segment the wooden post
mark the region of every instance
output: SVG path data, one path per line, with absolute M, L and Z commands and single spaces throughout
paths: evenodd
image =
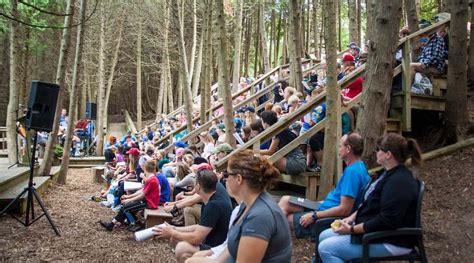
M 305 198 L 313 201 L 317 201 L 318 199 L 318 194 L 317 196 L 319 183 L 320 178 L 320 174 L 318 173 L 306 173 L 306 191 Z
M 91 167 L 92 175 L 93 182 L 98 183 L 102 182 L 102 175 L 104 175 L 105 169 L 105 167 L 99 166 L 95 167 Z
M 402 120 L 402 131 L 411 131 L 411 82 L 412 76 L 411 78 L 410 57 L 410 41 L 405 41 L 402 48 L 402 52 L 403 56 L 402 59 L 402 81 L 403 97 Z

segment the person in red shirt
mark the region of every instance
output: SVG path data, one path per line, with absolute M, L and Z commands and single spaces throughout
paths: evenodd
M 139 211 L 147 208 L 150 209 L 157 209 L 159 204 L 160 196 L 160 186 L 157 177 L 155 176 L 156 172 L 156 163 L 154 160 L 150 160 L 145 163 L 145 173 L 141 175 L 144 182 L 143 188 L 132 194 L 128 195 L 122 195 L 121 200 L 122 206 L 118 214 L 109 222 L 100 221 L 100 224 L 106 229 L 110 231 L 118 227 L 123 223 L 125 219 L 128 219 L 130 224 L 134 226 L 135 220 L 135 214 Z

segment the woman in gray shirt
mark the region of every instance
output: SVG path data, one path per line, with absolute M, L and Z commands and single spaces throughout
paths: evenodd
M 226 186 L 230 195 L 243 200 L 240 210 L 228 234 L 228 249 L 226 262 L 291 262 L 292 242 L 288 224 L 286 219 L 282 212 L 276 203 L 266 191 L 273 185 L 280 176 L 280 172 L 263 157 L 254 155 L 253 151 L 246 150 L 235 155 L 229 160 L 227 169 L 228 175 Z

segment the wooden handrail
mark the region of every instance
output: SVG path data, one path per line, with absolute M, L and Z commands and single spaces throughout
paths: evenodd
M 277 83 L 278 82 L 274 82 L 269 85 L 251 96 L 248 97 L 244 100 L 240 102 L 233 107 L 233 111 L 237 111 L 236 110 L 252 101 L 257 99 L 266 94 L 268 94 Z M 186 142 L 193 139 L 202 132 L 208 129 L 211 125 L 213 121 L 217 121 L 223 118 L 222 114 L 215 117 L 191 132 L 182 138 L 181 140 Z M 320 68 L 322 65 L 320 62 L 304 70 L 303 73 L 304 74 L 310 73 L 312 70 Z M 252 85 L 256 85 L 264 81 L 264 77 L 262 77 L 252 83 Z M 346 49 L 338 53 L 338 57 L 342 56 L 349 49 Z M 174 146 L 170 145 L 165 148 L 166 153 Z M 289 76 L 284 78 L 278 81 L 285 80 L 289 80 Z M 281 68 L 285 68 L 290 66 L 287 64 L 280 67 Z M 256 110 L 261 108 L 265 105 L 261 104 L 263 105 L 258 106 Z M 157 144 L 161 143 L 165 140 L 161 140 L 157 142 Z
M 268 158 L 268 161 L 272 164 L 280 159 L 290 152 L 302 143 L 307 140 L 312 136 L 323 129 L 325 128 L 326 118 L 323 119 L 303 134 L 299 136 L 281 149 L 280 149 Z M 341 115 L 345 113 L 361 102 L 362 98 L 362 93 L 361 93 L 355 97 L 348 103 L 342 105 L 341 110 L 342 108 Z M 401 64 L 394 69 L 393 77 L 401 73 Z M 365 73 L 365 69 L 364 71 L 358 73 L 353 77 L 359 77 Z
M 288 127 L 297 120 L 312 110 L 315 106 L 319 105 L 323 101 L 326 96 L 326 91 L 324 91 L 317 96 L 313 98 L 290 114 L 282 118 L 274 125 L 266 129 L 261 133 L 256 136 L 243 145 L 236 149 L 231 153 L 223 158 L 223 159 L 216 163 L 217 170 L 223 170 L 227 162 L 235 153 L 240 152 L 244 150 L 249 148 L 255 144 L 260 146 L 260 142 L 264 142 L 270 139 L 281 132 Z M 357 78 L 361 76 L 365 72 L 366 65 L 364 64 L 339 81 L 337 87 L 341 88 L 341 89 L 345 88 L 353 82 Z

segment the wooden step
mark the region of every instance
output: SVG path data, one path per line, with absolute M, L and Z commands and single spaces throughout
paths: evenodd
M 306 188 L 306 198 L 312 200 L 317 200 L 318 198 L 317 194 L 320 183 L 320 172 L 305 172 L 298 175 L 281 174 L 282 177 L 280 181 L 285 184 L 294 186 L 299 187 Z
M 90 168 L 95 167 L 100 165 L 94 164 L 73 164 L 71 165 L 70 163 L 69 168 L 81 169 L 86 168 Z
M 7 205 L 14 199 L 28 186 L 28 182 L 29 178 L 26 178 L 14 186 L 0 193 L 0 209 L 3 209 Z M 50 176 L 38 176 L 33 179 L 37 193 L 41 195 L 46 191 L 51 181 Z M 18 203 L 14 205 L 13 210 L 17 212 L 23 213 L 26 211 L 26 207 L 27 195 L 25 194 L 20 199 Z
M 0 194 L 5 191 L 6 191 L 10 188 L 13 187 L 22 181 L 28 178 L 30 169 L 29 167 L 18 167 L 14 166 L 9 169 L 1 169 L 0 172 Z M 34 173 L 36 173 L 38 169 L 38 165 L 37 167 L 36 165 Z
M 445 97 L 439 96 L 435 96 L 416 94 L 411 94 L 411 108 L 414 109 L 424 110 L 437 111 L 445 111 Z M 397 93 L 392 96 L 392 100 L 391 105 L 395 108 L 403 108 L 403 94 Z
M 400 119 L 394 118 L 387 118 L 386 131 L 386 133 L 392 132 L 397 133 L 401 133 L 402 130 L 401 123 Z
M 72 157 L 74 158 L 70 158 L 69 167 L 72 168 L 88 168 L 106 164 L 105 163 L 105 157 Z

